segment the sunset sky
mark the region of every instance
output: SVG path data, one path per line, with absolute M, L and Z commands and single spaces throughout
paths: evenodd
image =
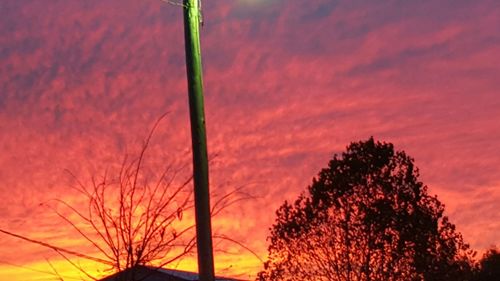
M 341 153 L 350 142 L 369 139 L 391 142 L 414 158 L 423 182 L 446 206 L 446 213 L 475 250 L 479 252 L 500 243 L 500 7 L 498 0 L 382 1 L 358 0 L 203 0 L 204 23 L 202 38 L 208 143 L 211 159 L 211 189 L 214 194 L 223 194 L 240 187 L 255 197 L 232 207 L 213 220 L 214 230 L 244 243 L 265 260 L 268 229 L 273 223 L 275 210 L 286 200 L 292 200 L 307 187 L 313 178 L 335 153 Z M 155 0 L 0 0 L 0 228 L 81 251 L 82 241 L 43 204 L 55 198 L 80 203 L 66 169 L 85 182 L 120 164 L 125 155 L 136 155 L 155 120 L 168 111 L 153 138 L 148 160 L 150 170 L 169 162 L 190 167 L 190 138 L 181 7 Z M 39 271 L 50 271 L 48 260 L 64 275 L 80 276 L 54 252 L 0 234 L 0 280 L 55 280 L 53 276 Z M 249 252 L 236 245 L 231 245 L 216 254 L 216 269 L 219 274 L 253 279 L 262 263 Z M 189 257 L 179 268 L 196 270 L 194 259 Z

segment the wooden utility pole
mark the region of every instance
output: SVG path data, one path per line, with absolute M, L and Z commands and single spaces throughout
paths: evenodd
M 201 281 L 214 281 L 214 273 L 213 250 L 211 228 L 211 222 L 209 190 L 209 180 L 208 159 L 204 109 L 203 86 L 201 57 L 200 38 L 200 25 L 202 21 L 201 10 L 201 0 L 183 0 L 185 41 L 186 63 L 187 74 L 192 140 L 193 166 L 194 187 L 197 248 L 199 279 Z

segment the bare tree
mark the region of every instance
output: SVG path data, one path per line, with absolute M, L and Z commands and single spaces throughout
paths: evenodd
M 192 231 L 194 224 L 180 225 L 175 222 L 182 220 L 183 213 L 192 207 L 191 192 L 187 190 L 191 177 L 178 183 L 175 181 L 179 171 L 168 165 L 151 184 L 143 174 L 142 166 L 147 149 L 158 120 L 144 143 L 137 159 L 129 161 L 126 157 L 116 178 L 111 178 L 106 172 L 98 182 L 93 178 L 89 188 L 76 179 L 78 184 L 75 189 L 88 200 L 87 210 L 83 211 L 61 200 L 55 200 L 77 215 L 78 221 L 71 220 L 68 215 L 64 214 L 53 208 L 59 217 L 66 222 L 86 240 L 114 269 L 119 271 L 139 265 L 155 263 L 161 266 L 174 262 L 191 251 L 195 245 L 195 238 Z M 84 227 L 76 223 L 84 222 Z
M 145 172 L 144 161 L 152 136 L 163 116 L 157 120 L 143 144 L 136 159 L 125 158 L 116 173 L 105 172 L 98 178 L 92 177 L 90 184 L 85 184 L 68 171 L 77 184 L 73 187 L 87 203 L 78 206 L 61 199 L 55 199 L 45 204 L 63 221 L 67 223 L 88 245 L 85 251 L 74 251 L 1 229 L 0 232 L 53 250 L 87 277 L 97 281 L 86 269 L 74 261 L 75 257 L 89 260 L 106 265 L 108 273 L 120 271 L 139 265 L 151 265 L 162 267 L 177 261 L 191 253 L 196 246 L 195 224 L 193 220 L 183 220 L 183 214 L 194 207 L 192 196 L 192 177 L 180 176 L 186 167 L 169 164 L 158 174 L 150 175 Z M 233 204 L 251 197 L 241 187 L 216 198 L 211 211 L 211 216 L 215 216 Z M 213 235 L 217 239 L 222 239 L 235 243 L 254 253 L 242 244 L 224 235 Z M 52 265 L 48 262 L 58 279 L 63 279 Z

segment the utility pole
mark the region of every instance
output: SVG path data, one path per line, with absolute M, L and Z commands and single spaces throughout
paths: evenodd
M 201 6 L 201 0 L 183 0 L 184 27 L 185 39 L 186 65 L 187 72 L 190 115 L 192 140 L 193 168 L 195 207 L 197 250 L 199 281 L 214 281 L 214 272 L 213 251 L 211 225 L 208 159 L 206 135 L 204 107 L 201 55 L 200 38 L 200 24 L 202 23 Z

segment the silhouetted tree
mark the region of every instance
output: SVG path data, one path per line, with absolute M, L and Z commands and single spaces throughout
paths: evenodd
M 168 164 L 162 172 L 145 173 L 144 160 L 153 134 L 163 116 L 157 120 L 145 141 L 136 159 L 125 158 L 117 172 L 110 174 L 106 172 L 98 178 L 93 177 L 89 184 L 85 184 L 72 175 L 77 184 L 73 188 L 80 194 L 80 198 L 86 199 L 86 204 L 76 204 L 59 199 L 55 199 L 45 205 L 50 208 L 87 243 L 87 247 L 81 247 L 78 251 L 34 239 L 0 228 L 1 233 L 54 250 L 89 279 L 98 280 L 84 268 L 74 261 L 75 257 L 92 261 L 106 265 L 108 274 L 144 265 L 150 265 L 160 267 L 170 264 L 190 254 L 196 246 L 195 225 L 193 220 L 181 222 L 184 213 L 194 207 L 191 182 L 192 177 L 178 178 L 183 168 Z M 214 216 L 235 203 L 252 197 L 242 191 L 242 187 L 225 194 L 216 196 L 210 215 Z M 214 239 L 230 241 L 254 253 L 241 243 L 224 235 L 214 234 Z M 48 262 L 58 279 L 63 279 Z
M 496 249 L 490 249 L 485 253 L 483 257 L 479 263 L 479 268 L 475 281 L 496 281 L 500 280 L 500 252 Z
M 264 270 L 258 274 L 258 280 L 315 280 L 351 281 L 432 280 L 470 280 L 472 252 L 464 242 L 461 235 L 443 214 L 444 207 L 436 197 L 428 195 L 426 186 L 418 180 L 418 170 L 414 165 L 414 160 L 401 151 L 395 152 L 392 144 L 376 142 L 372 139 L 350 144 L 341 156 L 335 155 L 327 167 L 321 171 L 306 193 L 301 194 L 294 203 L 285 202 L 276 212 L 276 220 L 271 229 L 268 261 L 264 265 Z

